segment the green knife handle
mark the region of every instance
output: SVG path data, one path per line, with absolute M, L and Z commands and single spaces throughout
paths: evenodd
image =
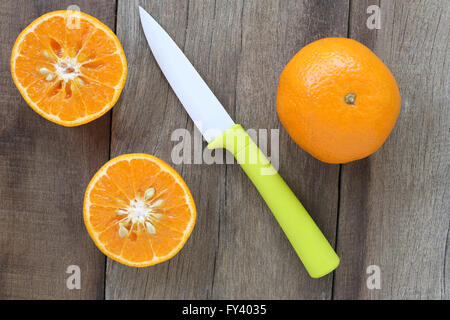
M 212 149 L 224 148 L 231 152 L 253 183 L 271 210 L 311 277 L 318 278 L 326 275 L 336 269 L 339 264 L 339 258 L 327 240 L 298 199 L 243 128 L 239 125 L 235 125 L 209 144 L 207 148 Z

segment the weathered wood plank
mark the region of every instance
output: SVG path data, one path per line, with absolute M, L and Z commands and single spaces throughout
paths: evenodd
M 84 191 L 94 172 L 108 159 L 109 139 L 109 115 L 88 125 L 76 128 L 66 128 L 53 124 L 41 117 L 29 108 L 14 85 L 9 70 L 9 61 L 12 47 L 16 38 L 22 29 L 39 16 L 50 11 L 67 8 L 74 1 L 39 1 L 16 0 L 0 2 L 0 71 L 1 94 L 0 99 L 0 216 L 0 299 L 40 299 L 103 298 L 104 294 L 103 286 L 105 258 L 95 247 L 84 227 L 82 209 Z M 115 2 L 107 0 L 95 1 L 81 0 L 76 3 L 83 11 L 92 14 L 114 28 Z M 68 290 L 66 286 L 66 270 L 69 265 L 78 265 L 81 269 L 81 290 Z
M 262 1 L 244 1 L 241 19 L 242 33 L 241 46 L 236 71 L 237 75 L 234 119 L 246 128 L 263 129 L 280 129 L 280 173 L 310 213 L 333 245 L 335 237 L 337 208 L 339 167 L 322 164 L 305 153 L 290 139 L 277 117 L 275 103 L 279 76 L 287 63 L 297 51 L 310 42 L 326 36 L 347 36 L 348 1 L 332 1 L 266 0 Z M 309 277 L 272 214 L 251 183 L 239 166 L 228 166 L 226 179 L 227 189 L 227 210 L 220 213 L 220 231 L 214 283 L 214 296 L 220 298 L 317 299 L 329 299 L 331 295 L 332 275 L 317 280 Z
M 449 80 L 450 64 L 449 38 L 450 8 L 445 1 L 387 1 L 380 1 L 382 22 L 380 31 L 366 29 L 366 9 L 371 4 L 379 4 L 375 1 L 353 1 L 351 12 L 351 36 L 372 48 L 390 68 L 397 79 L 402 95 L 402 111 L 394 132 L 382 149 L 368 159 L 343 167 L 338 237 L 338 251 L 342 258 L 342 264 L 336 273 L 334 296 L 339 299 L 413 299 L 450 299 L 449 240 L 448 236 L 450 215 L 450 142 L 449 138 L 450 118 Z M 366 284 L 366 268 L 370 265 L 378 265 L 381 270 L 381 290 L 368 290 Z
M 119 1 L 118 20 L 118 35 L 124 46 L 129 62 L 129 77 L 120 105 L 114 110 L 112 132 L 112 156 L 133 152 L 144 152 L 153 154 L 171 163 L 171 153 L 174 143 L 170 143 L 171 133 L 178 128 L 186 128 L 193 134 L 193 125 L 156 65 L 141 30 L 137 7 L 138 3 L 148 10 L 177 42 L 235 120 L 248 128 L 280 129 L 275 110 L 275 100 L 278 78 L 284 66 L 295 53 L 307 43 L 324 36 L 345 36 L 347 32 L 348 1 L 303 1 L 299 0 L 237 1 L 209 1 L 150 0 L 146 1 Z M 332 275 L 318 281 L 310 279 L 264 202 L 237 165 L 186 165 L 173 165 L 182 174 L 193 193 L 198 209 L 197 225 L 185 248 L 172 260 L 157 266 L 138 270 L 125 267 L 110 260 L 107 261 L 106 299 L 173 298 L 178 299 L 227 298 L 330 298 Z M 330 240 L 334 243 L 337 209 L 338 167 L 321 164 L 300 150 L 281 128 L 280 147 L 281 151 L 280 168 L 281 173 L 299 196 Z
M 139 18 L 138 3 L 150 12 L 182 48 L 186 50 L 187 55 L 210 84 L 214 75 L 209 72 L 215 66 L 208 63 L 212 27 L 209 26 L 214 9 L 203 0 L 191 5 L 186 1 L 175 0 L 163 1 L 119 1 L 118 12 L 118 35 L 122 42 L 129 61 L 129 76 L 120 107 L 115 110 L 113 117 L 111 155 L 115 156 L 126 153 L 143 152 L 155 155 L 172 165 L 171 152 L 175 143 L 171 142 L 171 134 L 175 129 L 186 128 L 192 133 L 193 127 L 187 115 L 162 74 L 154 59 L 143 34 Z M 174 167 L 183 177 L 191 190 L 198 209 L 198 216 L 196 226 L 184 249 L 175 257 L 167 262 L 156 266 L 138 270 L 126 267 L 108 259 L 106 278 L 106 299 L 150 299 L 161 298 L 188 299 L 205 299 L 211 296 L 211 286 L 214 270 L 213 259 L 217 240 L 218 226 L 218 213 L 224 206 L 224 190 L 219 180 L 225 169 L 220 167 L 193 165 L 178 165 Z M 192 26 L 187 25 L 188 16 L 193 22 Z M 186 36 L 197 41 L 186 41 Z

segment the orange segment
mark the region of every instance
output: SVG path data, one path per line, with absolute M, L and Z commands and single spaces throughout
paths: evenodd
M 21 42 L 16 42 L 17 46 L 17 50 L 20 52 L 21 56 L 30 59 L 35 60 L 39 60 L 45 62 L 49 62 L 48 57 L 44 53 L 46 52 L 47 48 L 39 39 L 35 33 L 29 32 L 22 36 Z M 19 72 L 22 69 L 18 68 Z
M 116 71 L 121 68 L 122 64 L 122 60 L 119 54 L 112 55 L 87 62 L 81 65 L 80 69 L 81 73 L 91 79 L 109 86 L 112 87 L 116 86 L 120 83 L 121 79 L 121 74 Z
M 42 68 L 45 68 L 53 73 L 55 70 L 54 66 L 50 63 L 46 61 L 42 61 L 36 60 L 32 58 L 22 56 L 18 56 L 16 60 L 16 68 L 17 72 L 16 74 L 21 86 L 23 86 L 26 90 L 30 85 L 39 80 L 45 80 L 46 76 L 38 71 Z M 39 66 L 39 68 L 36 68 L 37 63 Z M 43 83 L 47 83 L 46 88 L 48 85 L 48 81 Z
M 100 233 L 112 226 L 116 222 L 121 218 L 116 215 L 117 208 L 109 207 L 105 207 L 97 205 L 93 205 L 90 207 L 91 217 L 91 225 L 94 231 Z
M 154 163 L 149 162 L 144 159 L 131 159 L 130 163 L 132 170 L 133 181 L 134 183 L 136 195 L 138 197 L 143 198 L 145 191 L 152 187 L 152 181 L 157 178 L 161 171 L 158 165 Z M 144 175 L 148 175 L 151 179 L 140 179 L 140 177 Z
M 66 10 L 51 12 L 35 20 L 20 34 L 15 43 L 11 56 L 11 72 L 14 81 L 21 94 L 32 109 L 47 119 L 64 126 L 78 126 L 97 119 L 112 108 L 120 96 L 125 83 L 127 72 L 127 65 L 126 58 L 121 45 L 114 33 L 106 26 L 95 18 L 84 13 Z
M 83 98 L 86 108 L 86 112 L 89 114 L 94 114 L 102 112 L 104 105 L 115 98 L 116 93 L 115 89 L 106 85 L 91 80 L 84 77 L 80 77 L 81 82 L 76 84 L 77 87 Z
M 111 55 L 118 52 L 117 45 L 114 38 L 109 38 L 105 30 L 98 29 L 89 38 L 86 43 L 80 51 L 78 55 L 78 62 L 83 63 L 100 58 L 107 55 Z
M 124 244 L 121 253 L 124 259 L 129 261 L 133 261 L 136 263 L 144 263 L 144 264 L 148 261 L 152 261 L 155 257 L 151 243 L 151 240 L 145 231 L 141 230 L 140 232 L 134 233 L 135 237 L 127 239 Z
M 103 175 L 98 178 L 94 187 L 90 193 L 90 197 L 89 200 L 94 204 L 104 206 L 117 208 L 118 209 L 126 206 L 129 204 L 129 200 L 126 196 L 107 175 Z
M 80 51 L 86 43 L 89 38 L 94 32 L 97 28 L 93 24 L 88 21 L 80 19 L 72 21 L 68 20 L 69 26 L 66 30 L 66 49 L 68 55 L 74 57 L 78 55 Z M 71 27 L 70 23 L 74 24 Z M 80 59 L 77 60 L 81 63 Z
M 179 243 L 183 241 L 183 233 L 166 227 L 160 223 L 156 223 L 157 230 L 160 231 L 150 236 L 151 241 L 154 252 L 159 256 L 169 256 L 178 245 Z
M 89 184 L 85 194 L 84 207 L 84 219 L 86 227 L 91 237 L 99 249 L 109 257 L 119 262 L 130 266 L 141 267 L 153 265 L 170 259 L 182 248 L 192 232 L 196 217 L 196 208 L 189 189 L 178 173 L 167 164 L 158 158 L 144 154 L 131 154 L 118 157 L 105 164 L 95 175 Z

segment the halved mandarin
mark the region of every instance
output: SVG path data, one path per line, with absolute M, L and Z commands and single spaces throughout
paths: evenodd
M 117 37 L 108 27 L 92 16 L 78 11 L 66 10 L 51 12 L 40 17 L 31 23 L 18 37 L 14 45 L 11 56 L 11 71 L 13 79 L 22 96 L 30 106 L 34 110 L 46 119 L 64 126 L 78 126 L 97 119 L 111 109 L 117 101 L 125 84 L 127 73 L 127 63 L 123 49 Z
M 109 161 L 97 172 L 87 187 L 84 202 L 84 219 L 87 230 L 98 248 L 108 257 L 128 266 L 143 267 L 163 262 L 171 258 L 179 252 L 186 242 L 192 232 L 196 218 L 196 208 L 191 194 L 186 184 L 178 173 L 165 162 L 153 156 L 145 154 L 131 154 L 118 157 Z

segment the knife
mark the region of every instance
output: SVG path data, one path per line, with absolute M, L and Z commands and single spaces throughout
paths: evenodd
M 296 252 L 311 277 L 316 278 L 322 277 L 336 269 L 339 264 L 339 258 L 329 243 L 300 202 L 241 125 L 235 123 L 210 89 L 181 50 L 165 31 L 143 8 L 139 7 L 141 23 L 148 43 L 158 64 L 169 83 L 189 115 L 208 143 L 208 149 L 214 149 L 223 148 L 231 152 L 253 183 L 274 215 Z

